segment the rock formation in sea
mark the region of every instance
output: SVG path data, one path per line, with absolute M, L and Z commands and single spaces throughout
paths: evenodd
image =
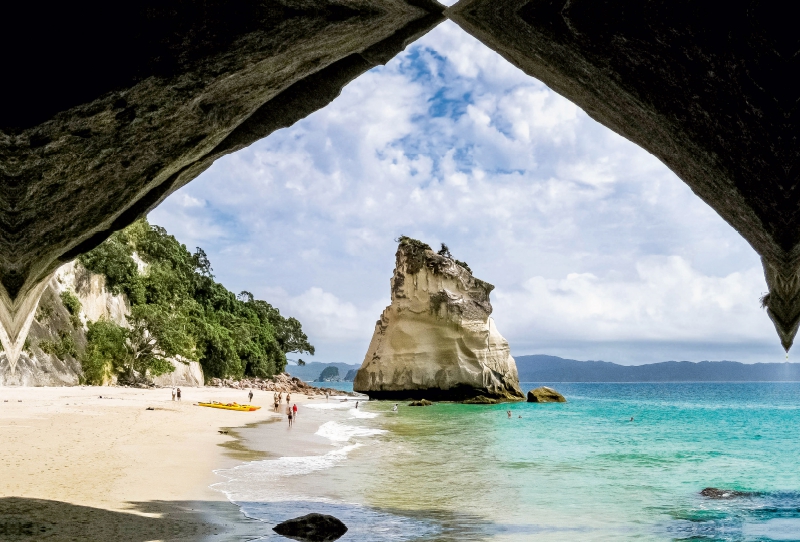
M 541 403 L 558 402 L 566 402 L 566 399 L 560 393 L 553 389 L 545 386 L 540 387 L 529 391 L 527 395 L 527 402 Z
M 521 400 L 523 395 L 520 389 L 515 363 L 506 340 L 499 333 L 491 316 L 490 293 L 494 286 L 474 277 L 466 264 L 453 259 L 445 249 L 436 254 L 429 245 L 403 236 L 400 241 L 396 255 L 396 266 L 391 282 L 391 305 L 384 310 L 376 325 L 368 351 L 354 381 L 353 390 L 378 399 L 395 399 L 463 400 L 480 395 L 500 400 Z

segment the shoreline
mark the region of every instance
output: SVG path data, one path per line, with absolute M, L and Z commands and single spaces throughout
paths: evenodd
M 183 401 L 172 401 L 170 388 L 148 389 L 85 386 L 81 387 L 0 387 L 0 436 L 4 445 L 0 462 L 0 534 L 9 535 L 47 534 L 48 540 L 101 539 L 116 537 L 127 540 L 251 540 L 271 533 L 271 526 L 248 517 L 220 491 L 212 487 L 225 480 L 215 472 L 274 455 L 272 451 L 252 449 L 241 434 L 286 420 L 284 415 L 272 412 L 272 392 L 254 390 L 253 404 L 263 406 L 256 412 L 240 412 L 194 406 L 196 401 L 246 402 L 246 390 L 211 387 L 183 389 Z M 312 400 L 295 393 L 291 402 L 301 405 Z

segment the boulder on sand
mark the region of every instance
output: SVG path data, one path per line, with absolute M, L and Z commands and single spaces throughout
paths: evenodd
M 311 542 L 333 542 L 345 534 L 348 529 L 345 524 L 333 516 L 315 513 L 314 513 L 282 522 L 273 528 L 275 532 L 283 536 L 297 540 Z
M 527 395 L 527 402 L 539 403 L 560 402 L 567 402 L 565 398 L 560 393 L 553 389 L 545 386 L 543 386 L 529 391 Z

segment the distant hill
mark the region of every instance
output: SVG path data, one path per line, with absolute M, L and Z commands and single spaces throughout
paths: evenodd
M 581 361 L 545 355 L 528 355 L 515 358 L 521 382 L 661 382 L 724 381 L 733 382 L 756 381 L 800 381 L 800 363 L 767 363 L 745 364 L 733 361 L 703 361 L 699 362 L 671 361 L 634 366 L 625 366 L 603 361 Z
M 299 378 L 304 381 L 312 381 L 318 378 L 324 369 L 328 367 L 336 367 L 341 375 L 347 375 L 349 371 L 359 369 L 361 364 L 330 363 L 314 362 L 308 362 L 305 366 L 301 366 L 289 364 L 286 367 L 285 371 L 291 375 Z

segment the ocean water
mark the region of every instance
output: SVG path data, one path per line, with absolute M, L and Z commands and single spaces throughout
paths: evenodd
M 407 407 L 403 402 L 394 414 L 391 402 L 364 402 L 357 411 L 347 404 L 320 404 L 315 407 L 329 410 L 330 418 L 319 425 L 316 436 L 328 443 L 318 454 L 256 461 L 222 473 L 230 480 L 220 486 L 247 514 L 271 524 L 312 511 L 335 514 L 351 528 L 341 541 L 583 540 L 592 541 L 800 541 L 800 383 L 551 384 L 568 398 L 567 404 L 466 405 L 442 403 L 429 407 Z M 699 494 L 707 486 L 730 491 L 728 498 L 710 499 Z M 286 540 L 272 534 L 265 539 Z

